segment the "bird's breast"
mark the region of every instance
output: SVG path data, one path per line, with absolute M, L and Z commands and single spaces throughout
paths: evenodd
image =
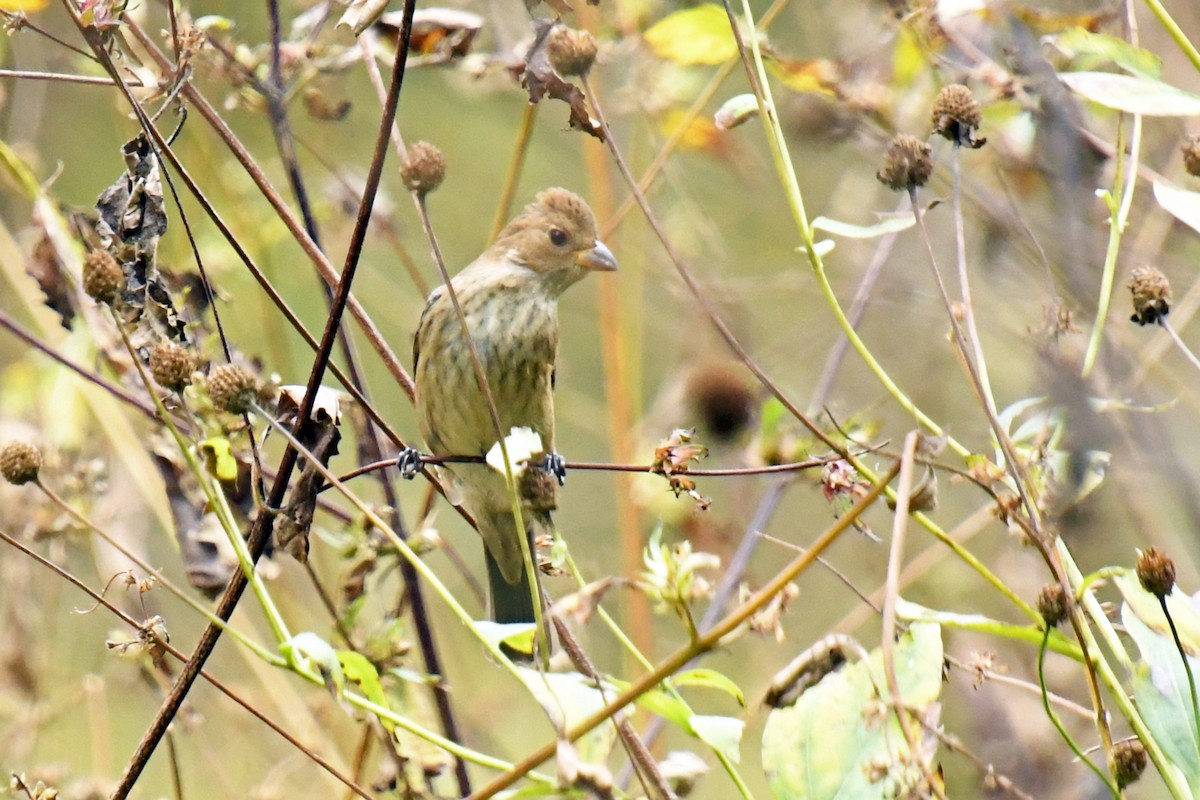
M 512 286 L 498 286 L 459 289 L 459 299 L 506 435 L 512 427 L 529 427 L 541 434 L 548 448 L 553 446 L 551 383 L 558 345 L 557 302 Z M 486 452 L 497 439 L 495 427 L 477 379 L 461 324 L 447 296 L 434 301 L 419 333 L 420 358 L 417 367 L 419 415 L 424 434 L 432 449 L 443 454 L 470 454 Z

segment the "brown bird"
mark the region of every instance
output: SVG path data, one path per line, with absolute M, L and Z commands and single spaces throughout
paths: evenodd
M 418 425 L 433 455 L 484 455 L 515 427 L 527 427 L 539 434 L 547 455 L 546 465 L 527 469 L 518 481 L 527 540 L 549 523 L 549 512 L 557 507 L 555 477 L 562 482 L 562 460 L 554 452 L 555 431 L 552 393 L 559 338 L 557 301 L 562 292 L 592 271 L 613 271 L 617 266 L 612 252 L 597 239 L 594 215 L 584 200 L 563 188 L 546 189 L 501 231 L 493 245 L 451 280 L 501 420 L 498 432 L 477 377 L 461 323 L 444 284 L 430 294 L 413 341 Z M 493 619 L 499 622 L 533 622 L 533 602 L 505 476 L 484 464 L 456 464 L 451 469 L 462 491 L 463 503 L 473 516 L 485 544 Z

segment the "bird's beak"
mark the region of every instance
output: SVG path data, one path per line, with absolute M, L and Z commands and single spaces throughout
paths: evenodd
M 614 255 L 608 247 L 600 241 L 596 241 L 593 248 L 579 253 L 576 258 L 576 262 L 586 269 L 596 271 L 617 271 L 617 262 Z

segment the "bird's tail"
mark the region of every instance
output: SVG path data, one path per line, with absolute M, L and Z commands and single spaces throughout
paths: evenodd
M 510 509 L 477 513 L 476 520 L 485 543 L 485 552 L 493 621 L 501 623 L 532 623 L 536 620 L 531 589 L 530 578 L 524 566 L 516 524 Z M 524 534 L 532 551 L 536 512 L 526 509 L 524 513 L 526 526 Z

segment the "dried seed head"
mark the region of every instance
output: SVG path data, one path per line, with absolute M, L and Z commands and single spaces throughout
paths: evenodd
M 1131 291 L 1134 310 L 1131 320 L 1141 325 L 1156 323 L 1169 313 L 1169 307 L 1172 296 L 1169 282 L 1164 274 L 1155 267 L 1147 265 L 1136 268 L 1131 273 L 1129 287 Z
M 598 42 L 589 31 L 570 28 L 564 25 L 558 25 L 550 33 L 547 40 L 547 52 L 552 67 L 562 76 L 586 75 L 594 63 L 598 50 Z
M 1143 588 L 1160 599 L 1170 595 L 1174 586 L 1176 574 L 1174 562 L 1167 554 L 1155 547 L 1151 547 L 1140 554 L 1136 567 L 1136 574 Z
M 930 146 L 923 141 L 907 134 L 898 134 L 891 140 L 884 155 L 882 167 L 876 175 L 879 180 L 893 190 L 904 191 L 924 185 L 932 173 L 933 165 Z
M 417 192 L 422 196 L 436 189 L 443 182 L 446 167 L 444 155 L 440 149 L 428 142 L 420 141 L 411 145 L 408 149 L 401 167 L 401 175 L 404 185 L 411 191 Z
M 1119 788 L 1123 789 L 1132 783 L 1138 780 L 1147 765 L 1147 754 L 1144 746 L 1139 739 L 1135 738 L 1113 743 L 1113 757 L 1116 777 Z
M 249 410 L 250 404 L 259 398 L 258 380 L 252 372 L 243 366 L 232 364 L 226 364 L 214 368 L 208 376 L 209 393 L 213 404 L 217 409 L 239 415 Z
M 92 250 L 85 257 L 82 269 L 82 283 L 85 293 L 98 302 L 110 304 L 120 296 L 124 290 L 125 284 L 124 272 L 113 256 L 105 250 Z
M 24 442 L 15 441 L 7 443 L 0 451 L 0 474 L 9 482 L 15 485 L 23 485 L 37 479 L 42 463 L 40 451 L 34 446 Z
M 973 134 L 981 125 L 981 112 L 979 104 L 968 87 L 961 84 L 951 84 L 942 89 L 935 100 L 931 116 L 934 132 L 960 145 L 977 148 L 985 144 L 985 139 L 975 139 Z
M 683 394 L 690 411 L 707 437 L 720 443 L 733 442 L 752 429 L 759 405 L 757 385 L 749 380 L 739 363 L 721 360 L 706 360 L 697 364 L 689 373 L 683 383 Z
M 1066 618 L 1068 610 L 1065 591 L 1059 583 L 1051 583 L 1043 587 L 1039 593 L 1037 600 L 1037 608 L 1048 628 L 1056 627 Z
M 1185 142 L 1182 148 L 1183 163 L 1188 174 L 1195 176 L 1200 177 L 1200 136 L 1196 137 L 1192 137 Z
M 151 351 L 149 357 L 149 367 L 154 380 L 162 386 L 178 391 L 191 382 L 191 376 L 195 366 L 195 362 L 190 352 L 185 347 L 164 338 L 158 342 Z

